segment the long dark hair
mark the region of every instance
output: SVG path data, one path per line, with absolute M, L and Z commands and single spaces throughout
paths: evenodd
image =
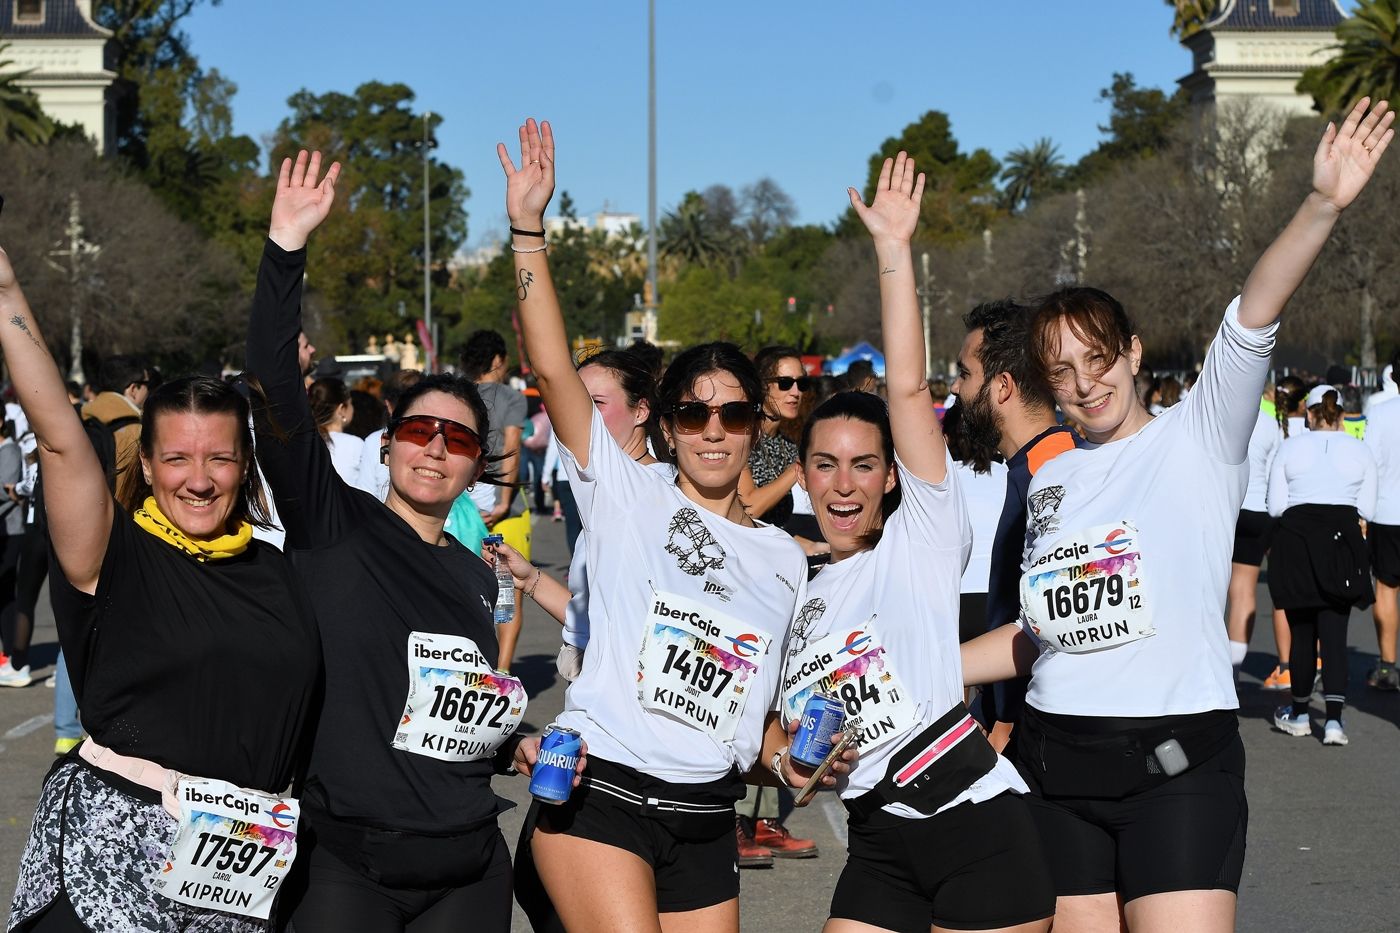
M 799 444 L 799 459 L 805 468 L 813 429 L 819 422 L 840 418 L 862 422 L 875 426 L 880 433 L 882 452 L 888 467 L 895 465 L 895 448 L 886 404 L 879 396 L 861 391 L 843 391 L 832 396 L 815 409 L 804 425 Z M 895 486 L 883 496 L 881 504 L 882 524 L 889 519 L 901 502 L 901 489 L 897 481 Z M 866 535 L 863 544 L 873 547 L 879 541 L 880 531 L 876 530 Z
M 237 524 L 246 521 L 260 528 L 274 528 L 259 472 L 253 464 L 254 446 L 247 399 L 233 386 L 219 379 L 207 376 L 189 375 L 166 382 L 151 392 L 142 411 L 140 449 L 144 458 L 153 459 L 159 418 L 166 413 L 227 414 L 234 416 L 237 425 L 238 459 L 248 469 L 229 519 Z M 143 504 L 153 491 L 138 463 L 118 491 L 118 502 L 130 513 Z
M 648 406 L 648 417 L 642 426 L 650 448 L 653 452 L 665 452 L 667 445 L 660 431 L 656 397 L 657 387 L 654 369 L 648 356 L 629 347 L 604 349 L 580 360 L 575 367 L 580 371 L 587 367 L 596 366 L 607 370 L 614 376 L 626 399 L 629 407 L 634 409 L 644 401 Z

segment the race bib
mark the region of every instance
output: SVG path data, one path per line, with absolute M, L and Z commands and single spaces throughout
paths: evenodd
M 784 721 L 788 722 L 800 716 L 810 696 L 819 692 L 833 695 L 844 704 L 848 722 L 858 717 L 862 728 L 860 746 L 864 752 L 904 733 L 917 724 L 916 707 L 905 690 L 875 629 L 873 620 L 857 627 L 841 627 L 808 644 L 789 658 L 782 689 Z
M 473 640 L 460 636 L 415 632 L 409 635 L 407 657 L 409 680 L 409 694 L 391 746 L 397 749 L 442 760 L 459 762 L 488 759 L 518 729 L 528 702 L 522 682 L 508 674 L 492 670 Z
M 1034 633 L 1048 650 L 1083 653 L 1117 647 L 1155 634 L 1151 617 L 1151 606 L 1144 582 L 1143 560 L 1138 532 L 1133 524 L 1124 522 L 1098 526 L 1076 534 L 1063 536 L 1026 571 L 1021 580 L 1021 605 Z
M 198 907 L 267 920 L 279 888 L 297 855 L 298 800 L 243 789 L 219 780 L 181 777 L 175 791 L 181 808 L 178 829 L 170 854 L 152 885 L 165 898 Z
M 638 665 L 638 697 L 644 708 L 666 714 L 694 728 L 713 734 L 723 742 L 733 738 L 751 687 L 770 646 L 770 638 L 701 603 L 670 593 L 656 593 L 645 629 Z

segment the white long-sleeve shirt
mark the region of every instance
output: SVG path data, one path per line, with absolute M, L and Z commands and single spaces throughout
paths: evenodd
M 1342 431 L 1314 430 L 1290 437 L 1281 445 L 1271 468 L 1267 502 L 1269 515 L 1280 516 L 1289 508 L 1304 504 L 1354 506 L 1363 518 L 1371 520 L 1375 514 L 1377 487 L 1377 469 L 1375 459 L 1364 443 Z
M 1257 512 L 1266 511 L 1266 496 L 1270 469 L 1282 439 L 1282 431 L 1275 417 L 1261 410 L 1258 415 L 1249 443 L 1248 451 L 1249 469 L 1249 478 L 1242 509 Z
M 1374 522 L 1387 525 L 1400 525 L 1400 398 L 1393 398 L 1372 408 L 1367 420 L 1367 431 L 1364 441 L 1365 445 L 1375 458 L 1377 466 L 1377 498 Z

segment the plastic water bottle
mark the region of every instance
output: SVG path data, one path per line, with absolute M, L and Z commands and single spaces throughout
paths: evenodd
M 507 624 L 513 621 L 515 604 L 515 582 L 508 565 L 499 552 L 495 552 L 493 567 L 497 581 L 498 589 L 494 612 L 494 622 L 498 625 Z M 503 535 L 489 535 L 483 538 L 483 544 L 494 546 L 503 543 Z

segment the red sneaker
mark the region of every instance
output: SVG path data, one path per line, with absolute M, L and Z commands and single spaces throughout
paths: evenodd
M 754 837 L 747 834 L 741 821 L 736 820 L 736 832 L 738 847 L 738 867 L 743 868 L 771 868 L 773 864 L 773 851 L 756 843 Z
M 818 856 L 818 848 L 814 840 L 795 838 L 788 829 L 775 819 L 759 819 L 756 824 L 754 840 L 757 844 L 768 849 L 774 858 L 810 858 Z

